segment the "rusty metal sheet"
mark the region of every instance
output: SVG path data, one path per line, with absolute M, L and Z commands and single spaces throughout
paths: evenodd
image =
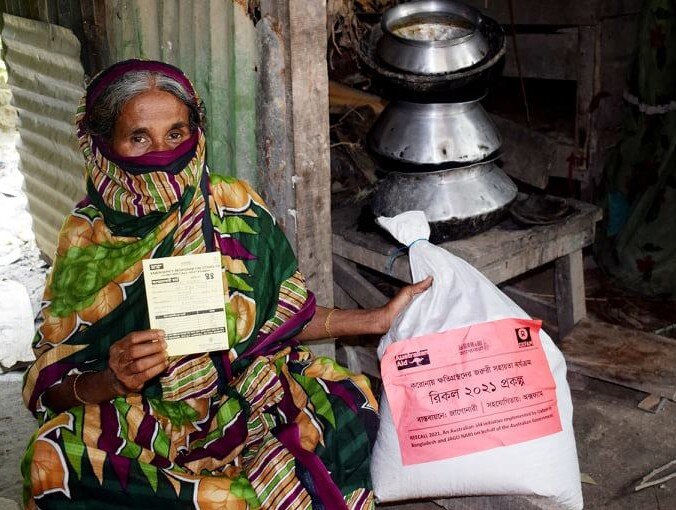
M 5 59 L 14 106 L 18 109 L 20 140 L 17 146 L 37 243 L 41 250 L 49 257 L 54 257 L 58 232 L 65 216 L 85 193 L 82 175 L 83 161 L 77 143 L 73 121 L 77 105 L 83 93 L 84 72 L 80 63 L 80 43 L 71 31 L 62 27 L 42 22 L 4 14 L 3 19 L 2 41 L 5 48 Z

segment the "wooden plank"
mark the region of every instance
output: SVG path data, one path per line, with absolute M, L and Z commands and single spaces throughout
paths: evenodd
M 578 52 L 578 28 L 563 28 L 547 33 L 516 33 L 517 44 L 523 77 L 562 80 L 577 80 Z M 517 77 L 518 73 L 513 43 L 513 38 L 507 37 L 507 50 L 503 75 L 510 77 Z
M 337 361 L 345 366 L 352 372 L 357 374 L 364 373 L 380 379 L 380 368 L 375 346 L 340 345 L 337 349 L 336 356 Z
M 665 399 L 658 395 L 650 394 L 640 401 L 637 408 L 654 414 L 662 410 L 664 406 Z
M 387 104 L 387 100 L 379 96 L 362 91 L 335 81 L 329 81 L 329 99 L 331 110 L 344 111 L 361 106 L 368 106 L 377 114 L 381 113 Z
M 590 245 L 594 238 L 594 228 L 591 226 L 576 232 L 563 235 L 555 239 L 540 235 L 534 239 L 541 239 L 541 243 L 531 242 L 514 251 L 506 250 L 502 258 L 486 264 L 481 264 L 481 258 L 470 256 L 460 250 L 447 249 L 452 253 L 464 259 L 478 269 L 490 280 L 496 284 L 501 283 L 565 255 L 572 249 L 579 248 Z M 334 234 L 334 240 L 333 245 L 335 254 L 345 257 L 367 267 L 390 275 L 404 282 L 411 283 L 408 255 L 402 254 L 391 262 L 391 257 L 361 246 L 344 237 Z M 392 253 L 397 252 L 397 248 L 393 248 Z M 528 240 L 533 242 L 533 237 Z
M 100 71 L 110 63 L 110 50 L 108 46 L 108 40 L 106 37 L 106 8 L 103 0 L 81 0 L 80 7 L 82 18 L 82 64 L 88 76 L 93 76 Z
M 348 293 L 344 290 L 334 281 L 333 294 L 334 292 L 334 306 L 338 308 L 345 309 L 353 309 L 359 307 L 358 303 L 351 298 Z
M 291 109 L 287 102 L 285 62 L 287 52 L 284 40 L 271 16 L 267 15 L 256 26 L 260 50 L 258 109 L 258 148 L 261 190 L 268 205 L 274 213 L 279 225 L 286 234 L 293 249 L 296 250 L 295 221 L 295 190 L 289 184 L 293 174 L 292 170 L 290 133 L 292 124 Z M 279 2 L 280 8 L 284 2 Z
M 591 244 L 594 240 L 595 228 L 591 226 L 586 227 L 580 226 L 581 230 L 574 232 L 563 234 L 559 237 L 553 238 L 545 235 L 542 244 L 534 243 L 528 245 L 515 252 L 505 252 L 506 256 L 482 267 L 481 272 L 494 283 L 501 283 L 568 254 L 571 249 L 580 249 Z
M 552 303 L 512 286 L 507 285 L 500 288 L 503 292 L 534 319 L 538 319 L 551 324 L 556 325 L 558 320 L 556 308 Z
M 286 235 L 293 239 L 301 271 L 305 274 L 308 286 L 316 294 L 318 305 L 333 307 L 332 251 L 331 247 L 329 122 L 326 20 L 326 3 L 297 0 L 278 2 L 263 0 L 261 4 L 261 16 L 271 16 L 273 27 L 280 35 L 283 46 L 283 77 L 286 86 L 285 101 L 287 106 L 284 114 L 291 127 L 283 143 L 288 143 L 287 161 L 282 163 L 276 187 L 294 189 L 294 204 L 286 203 L 285 215 L 291 216 L 294 221 L 286 224 Z M 331 356 L 335 353 L 332 342 L 326 342 L 322 345 L 312 344 L 313 352 Z M 269 183 L 265 187 L 268 192 L 275 189 Z M 282 191 L 279 195 L 288 199 L 288 192 Z M 269 139 L 272 144 L 277 140 Z
M 501 159 L 504 163 L 503 170 L 509 175 L 521 181 L 541 189 L 546 187 L 550 177 L 568 177 L 569 161 L 577 152 L 573 139 L 556 139 L 515 122 L 496 115 L 490 115 L 503 139 Z M 574 173 L 573 177 L 579 179 L 583 177 L 584 173 Z M 539 150 L 532 150 L 535 146 Z
M 404 282 L 411 283 L 410 267 L 408 260 L 408 256 L 404 253 L 392 260 L 390 265 L 390 256 L 379 253 L 379 250 L 373 250 L 372 247 L 366 247 L 361 244 L 362 239 L 355 239 L 349 232 L 342 235 L 334 233 L 333 238 L 333 249 L 335 254 L 348 259 L 375 270 L 392 276 Z M 394 253 L 398 251 L 397 247 L 391 244 L 391 252 Z
M 656 335 L 588 319 L 584 319 L 560 342 L 560 347 L 566 358 L 569 370 L 585 375 L 663 397 L 672 400 L 676 400 L 676 340 Z
M 355 264 L 339 256 L 334 255 L 333 260 L 334 280 L 342 289 L 346 291 L 351 298 L 363 308 L 378 308 L 383 306 L 390 300 L 358 272 Z
M 557 312 L 554 304 L 544 299 L 509 285 L 503 285 L 500 288 L 504 293 L 533 318 L 542 320 L 542 328 L 550 337 L 556 343 L 559 339 L 559 332 Z
M 516 23 L 532 25 L 591 25 L 603 18 L 639 12 L 641 5 L 641 0 L 590 0 L 582 2 L 563 2 L 559 0 L 514 0 L 514 12 Z M 464 0 L 465 3 L 479 9 L 482 13 L 495 19 L 502 24 L 508 24 L 510 20 L 509 11 L 509 3 L 505 0 Z
M 595 72 L 598 64 L 596 60 L 596 42 L 598 27 L 594 26 L 580 26 L 578 34 L 578 63 L 577 86 L 575 130 L 577 146 L 581 149 L 586 162 L 590 148 L 590 137 L 592 133 L 592 127 L 590 106 L 596 92 Z
M 583 188 L 584 197 L 594 196 L 595 189 L 601 181 L 604 166 L 608 154 L 621 138 L 622 132 L 621 128 L 627 105 L 622 96 L 627 84 L 627 70 L 631 61 L 636 42 L 638 14 L 604 20 L 600 25 L 599 72 L 599 82 L 598 88 L 602 93 L 602 98 L 594 102 L 599 105 L 593 119 L 593 126 L 596 137 L 593 149 L 590 153 L 587 168 L 586 184 Z
M 541 226 L 521 227 L 508 218 L 501 223 L 486 231 L 471 237 L 443 243 L 440 246 L 461 257 L 478 267 L 483 267 L 504 257 L 505 253 L 513 253 L 522 248 L 535 245 L 540 242 L 556 240 L 558 237 L 581 231 L 587 226 L 595 224 L 602 216 L 602 210 L 594 205 L 574 200 L 568 201 L 575 212 L 559 223 Z M 353 205 L 335 210 L 332 218 L 335 235 L 349 232 L 351 241 L 386 256 L 390 255 L 393 249 L 397 250 L 401 246 L 388 240 L 382 229 L 374 226 L 374 231 L 359 230 L 358 222 L 362 208 L 367 206 L 367 202 L 360 202 Z M 351 257 L 344 257 L 353 260 Z
M 596 222 L 601 218 L 602 212 L 598 207 L 578 201 L 570 201 L 577 212 L 558 224 L 525 228 L 519 228 L 509 219 L 487 231 L 465 239 L 443 243 L 439 245 L 465 260 L 481 271 L 494 283 L 500 283 L 590 244 L 593 240 Z M 404 253 L 392 259 L 391 255 L 399 252 L 399 247 L 379 232 L 358 231 L 357 222 L 361 207 L 357 205 L 335 210 L 333 216 L 333 248 L 335 254 L 380 272 L 388 273 L 404 282 L 410 282 L 408 256 Z
M 596 126 L 599 131 L 612 130 L 619 131 L 626 106 L 626 101 L 621 97 L 627 86 L 627 71 L 636 47 L 637 31 L 639 16 L 631 15 L 605 20 L 600 24 L 600 90 L 610 95 L 599 102 L 599 113 Z
M 556 305 L 558 320 L 559 335 L 563 337 L 569 333 L 578 322 L 586 316 L 586 307 L 582 250 L 580 249 L 555 260 L 555 285 Z
M 331 242 L 329 124 L 326 19 L 326 4 L 322 2 L 307 2 L 303 0 L 289 0 L 289 42 L 293 128 L 292 136 L 295 185 L 296 201 L 297 251 L 301 269 L 304 273 L 320 304 L 331 306 L 333 302 L 332 289 L 332 255 Z

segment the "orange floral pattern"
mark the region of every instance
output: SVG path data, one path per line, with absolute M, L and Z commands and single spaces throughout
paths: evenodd
M 237 336 L 240 342 L 247 340 L 253 332 L 256 316 L 256 304 L 254 300 L 238 292 L 232 295 L 230 299 L 230 306 L 236 315 L 237 316 L 236 327 Z

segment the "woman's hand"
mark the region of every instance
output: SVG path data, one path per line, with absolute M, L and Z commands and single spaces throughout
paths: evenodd
M 162 373 L 168 366 L 168 356 L 166 350 L 167 345 L 164 336 L 164 332 L 160 330 L 144 330 L 130 333 L 112 345 L 109 350 L 108 368 L 115 380 L 113 382 L 116 392 L 123 394 L 139 392 L 147 381 Z
M 303 342 L 320 339 L 367 334 L 375 334 L 382 335 L 388 331 L 396 315 L 402 311 L 416 295 L 422 293 L 430 287 L 433 281 L 431 276 L 415 284 L 404 287 L 384 306 L 380 308 L 358 309 L 331 309 L 319 306 L 313 318 L 303 331 L 295 337 Z
M 381 329 L 383 333 L 388 331 L 394 319 L 411 301 L 416 295 L 421 293 L 428 289 L 433 284 L 433 278 L 429 275 L 426 279 L 414 284 L 408 285 L 404 287 L 382 308 L 381 321 Z

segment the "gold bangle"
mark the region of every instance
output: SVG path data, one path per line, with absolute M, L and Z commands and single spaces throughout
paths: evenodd
M 330 321 L 331 315 L 338 309 L 334 308 L 328 313 L 328 314 L 325 320 L 324 325 L 325 330 L 327 334 L 327 338 L 332 339 L 337 338 L 333 336 L 330 329 Z
M 77 401 L 85 405 L 89 405 L 93 404 L 93 403 L 85 401 L 84 399 L 79 396 L 76 387 L 78 380 L 85 372 L 81 372 L 76 375 L 73 381 L 73 383 L 72 387 L 73 393 Z

